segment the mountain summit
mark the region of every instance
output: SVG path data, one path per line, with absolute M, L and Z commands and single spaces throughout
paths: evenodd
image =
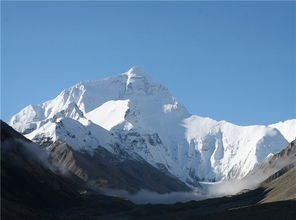
M 267 156 L 278 152 L 287 145 L 287 141 L 278 129 L 267 126 L 239 126 L 223 121 L 219 121 L 190 114 L 179 102 L 176 98 L 171 95 L 167 88 L 152 80 L 144 71 L 136 66 L 124 73 L 104 80 L 79 83 L 61 92 L 57 97 L 42 104 L 28 106 L 12 117 L 9 124 L 28 138 L 47 147 L 58 141 L 62 141 L 76 151 L 85 152 L 92 155 L 93 151 L 99 147 L 103 147 L 112 154 L 139 161 L 145 161 L 154 167 L 176 177 L 188 185 L 197 186 L 199 181 L 217 181 L 226 179 L 243 178 L 259 162 L 263 161 Z
M 127 72 L 122 74 L 122 75 L 126 75 L 128 77 L 127 82 L 128 85 L 131 81 L 131 79 L 140 78 L 150 78 L 150 76 L 148 76 L 146 72 L 140 68 L 135 66 L 135 67 L 130 68 Z

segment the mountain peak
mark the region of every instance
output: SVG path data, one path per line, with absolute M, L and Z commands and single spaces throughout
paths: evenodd
M 141 76 L 147 76 L 147 73 L 139 67 L 137 66 L 135 66 L 131 68 L 124 74 L 128 75 Z
M 150 78 L 145 71 L 140 68 L 136 66 L 135 66 L 131 68 L 126 72 L 122 74 L 127 76 L 126 87 L 127 88 L 131 83 L 135 81 L 135 79 L 139 78 L 141 79 L 145 78 L 143 79 L 150 79 Z

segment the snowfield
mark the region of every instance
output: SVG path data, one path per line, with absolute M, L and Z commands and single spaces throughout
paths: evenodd
M 90 120 L 94 123 L 104 128 L 110 132 L 111 128 L 123 122 L 124 122 L 126 111 L 129 109 L 128 104 L 129 100 L 112 100 L 103 104 L 97 108 L 85 114 L 86 118 Z

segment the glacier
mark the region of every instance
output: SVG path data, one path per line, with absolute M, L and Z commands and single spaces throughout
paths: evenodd
M 55 98 L 41 104 L 27 106 L 11 118 L 9 124 L 15 129 L 33 141 L 46 146 L 51 143 L 58 140 L 65 142 L 75 150 L 92 153 L 92 150 L 100 146 L 115 154 L 123 154 L 136 160 L 143 159 L 158 169 L 164 169 L 190 186 L 197 186 L 199 181 L 216 181 L 236 179 L 240 179 L 247 175 L 256 165 L 264 160 L 267 156 L 278 152 L 287 145 L 296 134 L 296 119 L 268 126 L 257 125 L 251 126 L 239 126 L 226 121 L 218 121 L 208 118 L 190 114 L 184 106 L 174 97 L 170 93 L 167 88 L 151 79 L 149 75 L 136 66 L 126 72 L 113 77 L 102 80 L 79 83 L 63 91 Z

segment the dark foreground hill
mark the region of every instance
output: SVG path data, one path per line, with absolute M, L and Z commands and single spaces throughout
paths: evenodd
M 105 196 L 93 191 L 84 180 L 79 178 L 66 169 L 55 163 L 48 154 L 40 149 L 39 146 L 32 143 L 7 125 L 1 121 L 1 219 L 86 219 L 159 219 L 163 220 L 170 219 L 241 219 L 295 219 L 296 213 L 296 190 L 295 186 L 296 174 L 296 169 L 291 166 L 285 167 L 271 176 L 256 189 L 233 196 L 183 203 L 177 203 L 173 205 L 136 205 L 126 200 L 118 198 Z
M 123 209 L 129 208 L 134 205 L 130 202 L 122 199 L 110 197 L 98 194 L 90 189 L 82 180 L 52 162 L 48 154 L 40 149 L 38 145 L 32 143 L 14 130 L 6 124 L 1 121 L 1 219 L 55 219 L 63 213 L 77 207 L 84 207 L 93 208 L 97 215 L 104 215 L 107 213 L 117 212 Z

